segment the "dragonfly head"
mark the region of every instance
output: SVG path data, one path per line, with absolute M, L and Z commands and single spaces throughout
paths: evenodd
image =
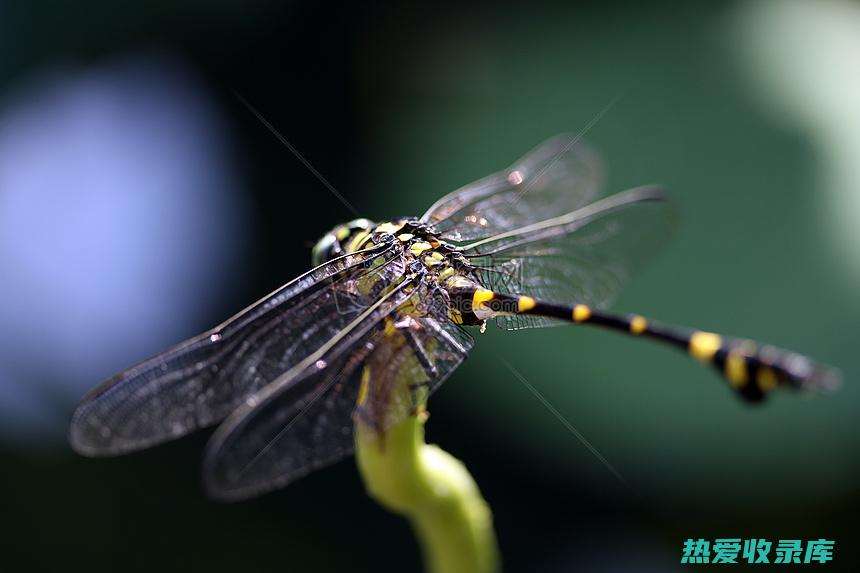
M 312 251 L 312 263 L 314 267 L 333 259 L 349 251 L 349 246 L 353 239 L 361 233 L 368 233 L 377 225 L 368 219 L 360 218 L 337 226 L 327 233 L 317 242 Z

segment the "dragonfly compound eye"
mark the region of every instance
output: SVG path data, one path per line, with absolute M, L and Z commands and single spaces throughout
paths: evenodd
M 318 266 L 340 254 L 341 248 L 338 240 L 334 232 L 330 232 L 325 235 L 317 242 L 312 251 L 312 262 L 313 266 Z

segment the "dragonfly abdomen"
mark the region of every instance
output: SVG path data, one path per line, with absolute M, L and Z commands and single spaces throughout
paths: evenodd
M 828 367 L 817 365 L 806 356 L 769 345 L 760 345 L 750 340 L 723 336 L 714 333 L 665 325 L 651 321 L 638 314 L 617 314 L 594 309 L 584 304 L 562 305 L 541 301 L 529 296 L 504 294 L 481 288 L 474 289 L 464 288 L 455 292 L 456 300 L 468 299 L 474 314 L 486 320 L 500 315 L 511 314 L 536 315 L 575 323 L 595 325 L 634 336 L 641 336 L 667 343 L 685 351 L 692 357 L 715 368 L 741 396 L 750 401 L 759 401 L 779 385 L 799 390 L 832 390 L 838 385 L 839 373 Z

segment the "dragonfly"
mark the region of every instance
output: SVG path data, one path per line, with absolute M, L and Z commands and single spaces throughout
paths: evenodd
M 268 493 L 353 453 L 355 423 L 361 422 L 381 433 L 409 416 L 463 361 L 475 343 L 468 327 L 484 328 L 490 320 L 503 330 L 568 325 L 595 326 L 673 346 L 717 370 L 739 396 L 756 403 L 778 388 L 801 391 L 831 390 L 839 382 L 839 371 L 797 353 L 744 339 L 663 324 L 638 315 L 605 310 L 636 273 L 671 238 L 677 217 L 662 187 L 644 186 L 609 195 L 603 191 L 601 158 L 574 135 L 559 135 L 541 144 L 510 167 L 441 197 L 423 215 L 376 222 L 361 218 L 335 227 L 312 248 L 313 268 L 217 326 L 111 377 L 84 397 L 74 413 L 69 434 L 72 448 L 85 456 L 109 456 L 138 451 L 217 425 L 203 454 L 203 483 L 210 497 L 233 501 Z

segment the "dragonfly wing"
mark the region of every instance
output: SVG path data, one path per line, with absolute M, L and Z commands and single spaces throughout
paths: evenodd
M 434 319 L 405 317 L 397 308 L 414 293 L 394 297 L 371 309 L 355 324 L 341 334 L 336 342 L 252 396 L 220 426 L 210 441 L 204 463 L 204 482 L 210 495 L 216 498 L 232 501 L 250 498 L 281 487 L 311 472 L 348 456 L 353 450 L 353 417 L 365 372 L 372 368 L 372 388 L 362 402 L 381 408 L 372 412 L 388 425 L 412 412 L 413 406 L 391 401 L 384 410 L 376 388 L 393 387 L 392 376 L 397 376 L 397 382 L 427 380 L 422 370 L 416 368 L 417 360 L 401 329 L 406 328 L 426 344 L 431 358 L 438 364 L 435 377 L 426 386 L 434 390 L 462 360 L 471 345 L 471 338 L 451 324 L 442 325 Z
M 541 144 L 509 168 L 479 180 L 447 195 L 431 206 L 421 219 L 430 224 L 446 239 L 456 241 L 467 241 L 490 236 L 572 211 L 594 200 L 600 192 L 602 173 L 601 163 L 597 155 L 579 141 L 579 136 L 563 133 Z
M 210 331 L 180 344 L 114 376 L 86 395 L 74 413 L 70 433 L 71 444 L 78 452 L 88 455 L 112 455 L 141 449 L 176 438 L 221 421 L 250 395 L 291 368 L 369 306 L 376 297 L 374 290 L 385 286 L 403 274 L 403 264 L 391 248 L 371 249 L 337 258 L 302 275 Z
M 476 269 L 479 278 L 489 289 L 508 294 L 524 294 L 555 302 L 587 304 L 598 308 L 607 306 L 649 258 L 656 254 L 671 237 L 676 226 L 674 212 L 661 190 L 651 187 L 630 190 L 604 199 L 561 217 L 505 233 L 464 246 L 464 251 Z M 553 319 L 518 315 L 497 317 L 499 327 L 508 330 L 561 324 Z
M 358 369 L 365 354 L 366 336 L 360 336 L 349 343 L 357 346 L 352 353 L 326 359 L 324 368 L 307 368 L 294 378 L 274 382 L 253 395 L 220 425 L 209 442 L 204 460 L 203 479 L 208 494 L 215 499 L 234 501 L 251 498 L 281 487 L 317 469 L 336 462 L 352 452 L 351 414 L 358 394 Z

